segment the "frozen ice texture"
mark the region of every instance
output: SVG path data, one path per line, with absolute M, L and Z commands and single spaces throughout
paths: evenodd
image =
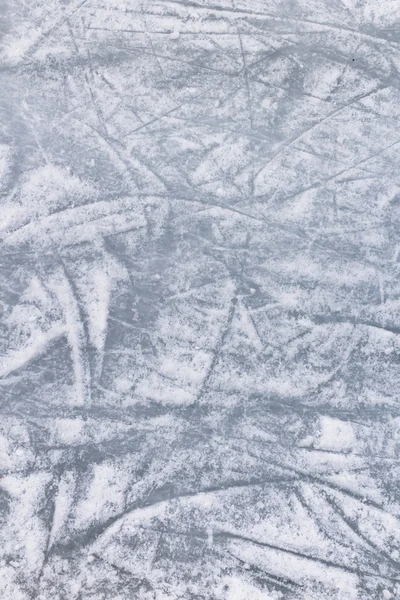
M 7 600 L 377 600 L 400 597 L 400 2 L 395 0 L 0 0 L 0 599 Z

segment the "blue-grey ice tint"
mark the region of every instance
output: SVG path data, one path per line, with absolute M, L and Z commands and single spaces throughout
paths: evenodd
M 0 0 L 0 599 L 7 600 L 386 600 L 400 598 L 400 340 L 400 1 L 385 0 Z

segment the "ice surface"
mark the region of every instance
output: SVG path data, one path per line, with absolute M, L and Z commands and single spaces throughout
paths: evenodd
M 0 401 L 0 600 L 380 600 L 400 597 L 400 1 L 396 0 L 0 0 Z

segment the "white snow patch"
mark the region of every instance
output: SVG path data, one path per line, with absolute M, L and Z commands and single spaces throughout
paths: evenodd
M 56 419 L 56 435 L 59 441 L 63 444 L 76 444 L 81 440 L 84 429 L 85 422 L 80 418 L 67 418 L 63 419 Z
M 224 600 L 276 600 L 273 596 L 266 592 L 256 588 L 255 586 L 237 576 L 225 577 L 223 584 L 228 588 L 224 597 Z
M 320 421 L 321 433 L 315 444 L 315 448 L 334 451 L 350 451 L 356 446 L 356 439 L 352 424 L 339 419 L 326 416 L 321 416 Z

